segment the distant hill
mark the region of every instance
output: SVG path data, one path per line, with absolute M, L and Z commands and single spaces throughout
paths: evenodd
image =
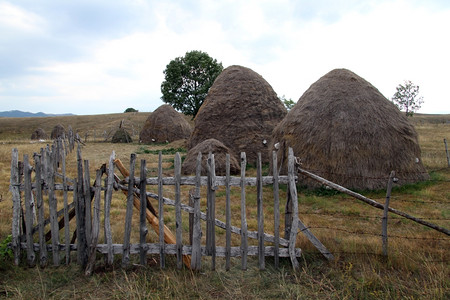
M 0 112 L 0 117 L 42 117 L 61 116 L 70 116 L 75 114 L 48 114 L 41 112 L 35 113 L 19 111 L 20 110 L 13 110 L 9 111 L 6 111 Z

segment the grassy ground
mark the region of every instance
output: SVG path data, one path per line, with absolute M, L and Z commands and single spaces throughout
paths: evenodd
M 202 272 L 194 273 L 185 269 L 177 271 L 175 259 L 169 255 L 166 269 L 160 271 L 158 257 L 150 257 L 148 265 L 144 268 L 136 264 L 126 271 L 120 268 L 120 255 L 113 267 L 106 269 L 100 259 L 92 277 L 86 277 L 76 264 L 54 268 L 28 268 L 24 265 L 14 266 L 0 246 L 0 297 L 24 299 L 72 298 L 77 299 L 190 299 L 443 299 L 450 299 L 449 269 L 450 239 L 443 234 L 391 214 L 389 222 L 389 255 L 387 259 L 381 256 L 380 217 L 382 212 L 345 195 L 323 190 L 313 191 L 299 190 L 300 218 L 337 258 L 333 262 L 327 262 L 303 235 L 299 234 L 297 246 L 303 249 L 299 272 L 292 271 L 289 260 L 283 259 L 279 270 L 273 269 L 273 259 L 267 258 L 266 271 L 258 271 L 257 260 L 250 258 L 248 271 L 241 271 L 239 258 L 232 259 L 232 269 L 226 273 L 223 259 L 218 258 L 216 271 L 210 271 L 210 258 L 202 258 Z M 433 178 L 428 182 L 393 189 L 391 206 L 445 227 L 450 228 L 450 170 L 447 166 L 443 138 L 450 138 L 449 116 L 435 116 L 419 115 L 414 121 L 422 150 L 422 160 Z M 13 129 L 22 133 L 12 133 L 4 128 L 17 128 L 0 117 L 1 138 L 0 151 L 0 241 L 4 241 L 11 231 L 11 196 L 8 190 L 10 166 L 11 148 L 18 147 L 20 155 L 36 152 L 46 144 L 30 143 L 24 129 Z M 124 163 L 128 164 L 130 153 L 138 153 L 138 159 L 146 158 L 151 177 L 156 175 L 157 157 L 153 150 L 180 148 L 182 143 L 163 145 L 114 144 L 89 141 L 83 149 L 83 158 L 90 160 L 91 178 L 99 166 L 106 161 L 113 150 Z M 112 211 L 113 237 L 115 243 L 122 243 L 123 219 L 125 208 L 125 196 L 115 192 Z M 269 187 L 264 189 L 265 232 L 273 233 L 273 211 L 270 199 L 272 191 Z M 249 229 L 256 230 L 256 198 L 249 187 L 247 199 Z M 232 190 L 232 205 L 233 225 L 240 226 L 239 189 Z M 217 218 L 224 220 L 224 192 L 221 188 L 217 193 Z M 164 174 L 173 175 L 173 153 L 164 155 Z M 168 206 L 165 221 L 171 229 L 175 229 L 173 209 Z M 363 193 L 369 197 L 380 202 L 384 201 L 385 191 Z M 132 239 L 135 243 L 138 238 L 137 216 L 135 213 Z M 68 170 L 75 170 L 75 154 L 70 154 L 68 160 Z M 224 231 L 217 230 L 217 244 L 224 245 Z M 173 186 L 164 189 L 164 196 L 174 199 Z M 188 187 L 183 190 L 182 201 L 186 204 Z M 239 236 L 233 236 L 233 246 L 239 245 Z M 69 125 L 68 116 L 57 122 Z M 281 187 L 281 199 L 285 199 L 285 187 Z M 156 236 L 153 232 L 148 239 L 155 243 Z M 92 122 L 79 117 L 79 124 Z M 183 226 L 186 231 L 187 217 L 183 216 Z M 104 116 L 89 116 L 89 120 L 98 119 Z M 256 172 L 253 168 L 247 172 L 253 177 Z M 116 116 L 115 122 L 119 123 L 123 116 Z M 81 131 L 81 125 L 71 125 Z M 201 209 L 206 211 L 204 200 Z M 28 125 L 35 121 L 25 120 Z M 28 126 L 34 129 L 36 123 Z

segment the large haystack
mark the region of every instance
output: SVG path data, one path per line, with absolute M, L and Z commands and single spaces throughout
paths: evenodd
M 140 141 L 144 143 L 158 143 L 171 142 L 177 140 L 190 138 L 189 137 L 192 131 L 190 124 L 186 120 L 181 113 L 178 113 L 172 106 L 165 104 L 156 109 L 147 119 L 140 133 Z
M 198 144 L 190 150 L 187 154 L 182 166 L 182 170 L 183 174 L 195 174 L 196 170 L 197 160 L 198 153 L 201 152 L 203 156 L 202 161 L 202 175 L 207 175 L 207 159 L 210 152 L 214 154 L 215 170 L 217 175 L 226 175 L 226 154 L 230 154 L 230 174 L 240 174 L 240 163 L 227 147 L 222 143 L 215 139 L 208 139 Z
M 42 128 L 38 128 L 33 132 L 31 136 L 31 140 L 44 140 L 48 138 L 48 136 Z
M 240 152 L 246 152 L 248 162 L 256 164 L 257 153 L 261 152 L 263 162 L 267 162 L 269 158 L 268 145 L 274 127 L 283 119 L 287 112 L 283 104 L 267 81 L 258 74 L 250 69 L 240 66 L 230 66 L 219 75 L 210 89 L 206 98 L 195 119 L 195 126 L 189 142 L 189 149 L 207 139 L 214 138 L 221 141 L 224 145 L 231 149 L 236 157 L 240 157 Z
M 287 147 L 292 147 L 296 156 L 300 157 L 303 168 L 351 189 L 376 189 L 385 188 L 391 170 L 396 171 L 400 185 L 423 180 L 429 178 L 421 161 L 421 154 L 415 130 L 404 115 L 373 86 L 361 77 L 346 69 L 337 69 L 330 72 L 311 85 L 284 119 L 275 129 L 273 135 L 273 143 L 279 143 L 280 148 L 277 160 L 286 162 Z M 314 186 L 310 181 L 299 181 Z
M 65 138 L 66 132 L 65 134 L 65 129 L 62 124 L 57 124 L 53 129 L 51 133 L 51 139 Z

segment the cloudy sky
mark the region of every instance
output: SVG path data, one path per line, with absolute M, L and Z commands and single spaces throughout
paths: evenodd
M 66 1 L 44 0 L 0 0 L 0 111 L 17 109 L 31 112 L 93 114 L 123 112 L 128 106 L 143 111 L 153 111 L 162 104 L 160 86 L 164 78 L 163 71 L 171 60 L 193 50 L 202 50 L 226 66 L 241 65 L 252 69 L 264 77 L 272 86 L 277 94 L 296 101 L 310 85 L 332 69 L 347 68 L 369 81 L 389 99 L 394 93 L 397 85 L 409 79 L 418 86 L 425 101 L 420 113 L 450 113 L 450 97 L 448 91 L 450 63 L 450 0 L 440 0 L 237 0 L 160 1 L 156 0 L 88 0 Z

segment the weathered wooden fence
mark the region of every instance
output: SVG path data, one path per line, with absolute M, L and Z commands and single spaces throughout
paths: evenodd
M 26 252 L 27 265 L 32 266 L 38 263 L 43 267 L 48 265 L 50 251 L 54 266 L 70 263 L 72 250 L 77 252 L 77 262 L 91 275 L 98 253 L 104 254 L 106 264 L 111 266 L 115 255 L 120 254 L 125 268 L 130 262 L 130 255 L 139 254 L 141 264 L 146 264 L 147 255 L 156 254 L 160 256 L 160 266 L 164 268 L 166 254 L 176 255 L 178 269 L 184 264 L 194 270 L 200 270 L 203 255 L 211 258 L 211 267 L 215 269 L 217 256 L 225 257 L 225 269 L 230 269 L 230 257 L 241 257 L 241 268 L 247 269 L 247 256 L 257 256 L 259 269 L 265 269 L 265 256 L 273 256 L 275 267 L 279 266 L 279 257 L 289 257 L 294 268 L 299 268 L 297 259 L 301 254 L 301 249 L 295 247 L 299 228 L 328 259 L 334 258 L 302 223 L 298 217 L 295 159 L 291 148 L 289 152 L 288 176 L 278 176 L 276 154 L 273 163 L 274 176 L 262 176 L 261 155 L 257 156 L 257 177 L 246 177 L 246 154 L 241 153 L 241 176 L 230 176 L 230 162 L 227 156 L 226 176 L 216 176 L 214 154 L 210 153 L 207 158 L 208 171 L 206 176 L 201 176 L 202 154 L 198 155 L 196 176 L 181 177 L 181 159 L 178 152 L 174 159 L 174 177 L 162 177 L 162 156 L 160 152 L 157 177 L 146 178 L 146 160 L 140 161 L 140 177 L 135 179 L 136 154 L 131 155 L 129 173 L 113 152 L 108 162 L 96 171 L 95 179 L 92 186 L 88 160 L 82 160 L 80 144 L 77 146 L 77 177 L 72 179 L 67 176 L 65 155 L 59 155 L 55 145 L 41 150 L 39 154 L 34 154 L 32 163 L 27 155 L 23 155 L 23 169 L 20 162 L 17 149 L 12 150 L 11 177 L 11 187 L 13 202 L 12 241 L 15 263 L 19 265 L 22 250 Z M 122 244 L 113 244 L 111 225 L 111 201 L 114 190 L 119 190 L 127 195 L 125 219 Z M 248 230 L 246 212 L 246 186 L 256 186 L 257 200 L 257 231 Z M 272 185 L 274 193 L 268 202 L 273 203 L 274 218 L 273 235 L 265 233 L 263 203 L 263 185 Z M 241 187 L 241 228 L 231 224 L 230 187 Z M 285 227 L 284 238 L 280 237 L 280 213 L 279 184 L 288 184 L 288 199 L 285 210 Z M 226 194 L 225 222 L 215 218 L 216 191 L 219 186 L 225 186 Z M 190 245 L 183 244 L 182 212 L 190 214 L 192 235 Z M 133 205 L 139 214 L 139 243 L 130 244 Z M 175 236 L 164 223 L 165 205 L 175 206 Z M 181 186 L 193 186 L 190 195 L 190 205 L 181 202 Z M 216 226 L 226 231 L 226 245 L 216 245 Z M 175 200 L 164 197 L 163 185 L 174 186 Z M 206 214 L 200 210 L 201 187 L 206 187 Z M 148 224 L 159 234 L 159 241 L 148 242 Z M 240 246 L 231 247 L 231 233 L 240 235 Z M 202 245 L 202 231 L 201 220 L 206 221 L 206 245 Z M 146 191 L 148 185 L 158 186 L 158 194 Z M 158 213 L 152 205 L 148 198 L 158 199 Z M 101 225 L 104 232 L 104 244 L 98 244 Z M 71 232 L 69 222 L 75 216 L 76 229 Z M 58 207 L 57 196 L 62 194 L 63 202 L 63 207 Z M 114 172 L 116 166 L 125 178 L 121 180 Z M 257 239 L 257 246 L 248 245 L 249 239 Z M 48 219 L 46 215 L 45 206 L 48 206 Z

